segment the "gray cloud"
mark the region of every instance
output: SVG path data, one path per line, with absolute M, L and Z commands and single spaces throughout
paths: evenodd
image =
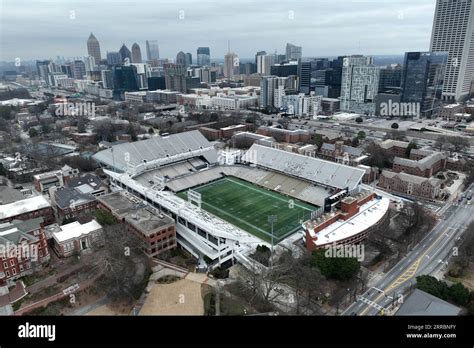
M 212 57 L 223 57 L 227 50 L 227 40 L 231 41 L 231 49 L 241 57 L 251 57 L 259 50 L 283 52 L 287 41 L 303 46 L 303 56 L 320 56 L 361 53 L 368 54 L 401 54 L 406 51 L 428 50 L 435 4 L 434 0 L 280 0 L 242 0 L 238 1 L 218 0 L 75 0 L 1 0 L 0 5 L 0 60 L 46 58 L 59 56 L 72 57 L 87 55 L 86 42 L 89 33 L 93 32 L 100 42 L 103 57 L 107 51 L 117 51 L 123 41 L 130 48 L 133 42 L 138 42 L 145 56 L 145 39 L 158 39 L 162 57 L 174 58 L 177 52 L 181 50 L 195 54 L 197 46 L 210 46 Z

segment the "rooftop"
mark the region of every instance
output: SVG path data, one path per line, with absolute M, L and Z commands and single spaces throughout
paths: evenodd
M 10 222 L 0 224 L 0 244 L 6 245 L 11 244 L 18 245 L 23 240 L 31 241 L 33 242 L 37 241 L 37 238 L 29 233 L 30 232 L 40 229 L 43 222 L 43 217 L 32 219 L 25 221 L 18 220 L 14 220 Z
M 374 199 L 362 205 L 358 214 L 346 221 L 340 219 L 322 230 L 316 233 L 309 226 L 309 232 L 311 237 L 316 237 L 317 238 L 314 242 L 316 246 L 334 243 L 341 240 L 348 238 L 362 232 L 380 221 L 388 210 L 390 201 L 388 198 L 383 197 L 379 199 Z
M 171 163 L 180 159 L 188 158 L 198 156 L 203 156 L 211 163 L 217 162 L 217 153 L 212 145 L 198 130 L 192 131 L 165 136 L 156 136 L 149 139 L 130 143 L 115 145 L 108 149 L 96 153 L 93 157 L 104 165 L 108 166 L 122 172 L 126 172 L 129 166 L 137 167 L 141 166 L 145 171 L 147 166 L 157 167 L 166 162 Z
M 77 221 L 67 224 L 63 225 L 59 227 L 59 231 L 53 232 L 53 238 L 59 243 L 84 236 L 102 229 L 102 226 L 95 220 L 91 220 L 90 222 L 82 224 Z
M 408 315 L 411 316 L 458 316 L 462 309 L 430 294 L 416 288 L 405 300 L 396 314 L 398 316 Z
M 150 208 L 143 208 L 130 212 L 125 215 L 125 220 L 140 231 L 142 234 L 149 235 L 155 233 L 156 230 L 162 227 L 174 225 L 174 221 L 170 218 L 165 215 L 161 214 L 153 208 L 149 207 Z
M 436 163 L 441 160 L 446 159 L 446 154 L 439 152 L 433 152 L 425 157 L 419 160 L 408 159 L 399 157 L 395 157 L 394 164 L 415 168 L 419 168 L 421 170 L 425 170 L 430 168 Z M 423 153 L 427 151 L 422 151 L 418 153 L 423 155 Z
M 46 198 L 40 195 L 41 196 L 37 196 L 30 198 L 28 198 L 8 204 L 0 205 L 0 220 L 7 219 L 19 215 L 35 211 L 40 209 L 49 208 L 52 206 L 46 199 Z
M 399 141 L 390 139 L 388 139 L 380 143 L 380 146 L 385 149 L 389 149 L 392 147 L 396 147 L 407 148 L 409 144 L 408 142 Z
M 73 208 L 73 206 L 77 206 L 91 202 L 95 200 L 95 197 L 88 193 L 82 193 L 71 188 L 65 187 L 59 187 L 54 193 L 55 200 L 57 205 L 62 209 L 69 208 Z
M 394 172 L 386 170 L 383 170 L 382 173 L 383 176 L 389 178 L 399 177 L 402 181 L 420 185 L 426 182 L 427 182 L 433 186 L 437 186 L 441 185 L 442 181 L 442 180 L 432 177 L 433 178 L 428 178 L 415 175 L 408 174 L 403 172 L 399 173 Z
M 7 204 L 15 202 L 21 200 L 25 198 L 23 194 L 19 191 L 15 189 L 11 188 L 7 186 L 0 186 L 0 204 Z

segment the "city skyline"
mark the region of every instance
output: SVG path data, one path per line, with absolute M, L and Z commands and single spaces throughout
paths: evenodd
M 292 2 L 286 1 L 276 4 L 266 0 L 256 5 L 248 1 L 241 2 L 237 5 L 220 6 L 219 2 L 211 0 L 197 4 L 190 0 L 170 2 L 166 1 L 155 7 L 147 0 L 140 1 L 134 6 L 128 6 L 128 1 L 113 2 L 95 1 L 93 7 L 91 1 L 66 1 L 46 0 L 35 2 L 5 0 L 2 5 L 1 37 L 2 45 L 0 60 L 9 61 L 19 58 L 24 60 L 50 58 L 58 56 L 75 57 L 87 55 L 86 40 L 92 31 L 101 45 L 102 58 L 109 52 L 116 51 L 125 42 L 128 48 L 136 41 L 142 49 L 146 47 L 146 40 L 156 40 L 160 47 L 160 56 L 167 58 L 175 57 L 178 51 L 195 52 L 198 46 L 211 47 L 211 59 L 223 58 L 227 51 L 229 41 L 234 52 L 243 58 L 252 58 L 258 50 L 284 53 L 287 41 L 303 48 L 303 56 L 333 56 L 349 54 L 372 54 L 383 55 L 402 54 L 408 51 L 424 51 L 429 49 L 435 2 L 431 0 L 423 0 L 413 4 L 405 0 L 377 2 L 377 7 L 373 1 L 356 2 L 343 0 L 335 4 L 326 0 Z M 266 35 L 258 35 L 265 28 Z M 123 23 L 127 23 L 127 30 L 124 29 Z

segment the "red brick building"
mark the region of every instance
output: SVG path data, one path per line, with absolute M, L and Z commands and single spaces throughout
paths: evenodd
M 33 273 L 33 270 L 50 259 L 44 227 L 44 223 L 43 218 L 39 217 L 25 221 L 16 220 L 6 223 L 0 224 L 0 282 L 11 281 L 26 275 Z
M 389 191 L 393 191 L 403 193 L 412 196 L 430 199 L 435 199 L 439 197 L 441 193 L 441 180 L 436 178 L 427 178 L 420 176 L 413 175 L 405 173 L 400 173 L 384 170 L 379 178 L 378 186 L 379 186 Z
M 374 193 L 363 192 L 361 194 L 344 198 L 340 203 L 340 209 L 323 215 L 308 222 L 306 226 L 306 233 L 305 240 L 307 251 L 311 251 L 329 246 L 335 245 L 356 244 L 367 238 L 368 234 L 386 218 L 388 210 L 388 199 L 379 197 Z
M 297 142 L 308 143 L 311 139 L 311 134 L 306 130 L 290 130 L 278 128 L 275 126 L 262 126 L 257 130 L 257 134 L 265 135 L 266 136 L 273 137 L 276 141 L 280 142 L 293 143 L 299 143 Z
M 407 156 L 407 150 L 409 143 L 407 142 L 400 141 L 388 139 L 388 140 L 383 141 L 380 145 L 383 149 L 390 151 L 393 156 L 398 157 L 406 158 Z
M 429 178 L 439 172 L 446 169 L 447 159 L 447 155 L 443 153 L 431 151 L 412 149 L 410 153 L 410 158 L 395 157 L 392 170 L 397 173 L 405 172 L 405 173 Z
M 28 220 L 40 217 L 42 217 L 45 225 L 49 225 L 55 221 L 54 212 L 49 202 L 42 196 L 35 196 L 7 204 L 0 205 L 0 223 L 6 222 L 10 222 L 14 220 Z
M 119 221 L 124 222 L 128 231 L 135 234 L 146 243 L 145 251 L 149 257 L 159 256 L 163 252 L 173 249 L 177 247 L 176 228 L 174 220 L 163 214 L 161 214 L 153 208 L 140 205 L 136 198 L 130 196 L 126 193 L 116 192 L 104 196 L 98 197 L 99 204 L 99 208 L 109 212 Z

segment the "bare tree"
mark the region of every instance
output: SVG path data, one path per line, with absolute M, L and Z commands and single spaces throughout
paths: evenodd
M 98 282 L 99 288 L 103 290 L 114 301 L 132 301 L 138 299 L 146 283 L 150 267 L 148 259 L 143 250 L 145 246 L 144 242 L 132 232 L 127 231 L 124 224 L 115 224 L 117 225 L 105 226 L 101 237 L 96 239 L 93 244 L 93 248 L 95 252 L 86 258 L 86 262 L 92 266 L 94 271 L 102 275 Z

